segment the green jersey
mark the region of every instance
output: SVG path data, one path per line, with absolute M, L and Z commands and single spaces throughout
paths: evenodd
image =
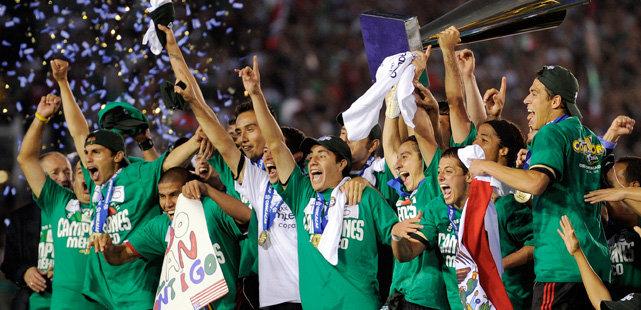
M 51 221 L 54 251 L 56 255 L 56 263 L 54 267 L 55 282 L 53 280 L 52 309 L 93 309 L 102 308 L 98 304 L 88 301 L 82 294 L 82 290 L 88 254 L 87 247 L 91 229 L 91 219 L 94 211 L 89 205 L 80 203 L 76 198 L 73 192 L 59 185 L 49 177 L 47 177 L 36 203 Z
M 304 176 L 300 168 L 295 167 L 284 190 L 278 183 L 274 186 L 289 206 L 297 221 L 299 261 L 299 282 L 302 305 L 304 309 L 379 309 L 377 272 L 378 261 L 377 242 L 389 244 L 391 228 L 397 222 L 394 213 L 385 200 L 376 190 L 366 187 L 359 205 L 345 207 L 341 238 L 339 245 L 337 266 L 331 265 L 311 243 L 311 238 L 314 233 L 312 216 L 316 198 L 316 194 L 308 177 Z M 326 203 L 330 202 L 332 189 L 327 189 L 322 194 Z
M 41 209 L 41 226 L 38 247 L 38 254 L 37 269 L 40 271 L 45 272 L 54 267 L 54 247 L 52 226 L 50 220 L 50 215 L 39 206 Z M 33 293 L 30 297 L 30 309 L 49 309 L 50 307 L 52 294 L 48 292 L 41 293 Z M 38 205 L 37 200 L 36 203 Z
M 119 171 L 114 182 L 112 199 L 108 207 L 108 216 L 103 227 L 105 233 L 109 234 L 115 244 L 120 244 L 128 239 L 130 235 L 154 217 L 161 213 L 157 205 L 158 190 L 157 185 L 162 173 L 162 167 L 166 154 L 151 162 L 133 161 Z M 137 260 L 117 266 L 109 264 L 101 253 L 90 251 L 86 270 L 83 293 L 108 308 L 115 309 L 152 309 L 160 270 L 160 263 Z M 89 172 L 83 167 L 83 173 L 92 197 L 92 209 L 97 205 L 100 197 L 95 185 L 89 176 Z M 108 182 L 101 187 L 102 197 L 107 197 Z M 96 217 L 95 211 L 92 226 Z
M 532 225 L 532 212 L 528 205 L 524 203 L 520 203 L 515 200 L 513 195 L 507 195 L 498 198 L 495 202 L 500 240 L 501 256 L 505 257 L 519 250 L 524 246 L 533 246 Z M 534 281 L 533 262 L 512 268 L 505 269 L 502 275 L 502 280 L 514 309 L 530 309 L 532 301 L 532 294 Z
M 431 247 L 409 262 L 400 262 L 394 259 L 394 271 L 392 280 L 391 291 L 396 290 L 404 295 L 406 301 L 426 307 L 438 309 L 445 309 L 449 308 L 443 276 L 442 267 L 438 259 L 436 248 Z M 439 148 L 430 165 L 425 171 L 425 178 L 415 190 L 407 197 L 402 198 L 397 201 L 396 206 L 399 222 L 417 216 L 420 210 L 425 214 L 431 205 L 427 204 L 440 194 L 439 186 L 434 184 L 437 179 L 437 170 L 441 152 Z
M 212 305 L 214 309 L 234 309 L 235 305 L 236 291 L 236 280 L 238 276 L 238 266 L 240 251 L 238 244 L 241 234 L 236 224 L 232 218 L 223 212 L 221 208 L 213 201 L 207 197 L 203 201 L 203 207 L 210 239 L 216 253 L 216 257 L 225 278 L 229 292 L 222 298 L 215 301 Z M 161 214 L 152 219 L 141 229 L 132 234 L 127 242 L 130 244 L 133 250 L 148 261 L 163 260 L 168 244 L 168 231 L 171 221 L 167 215 Z
M 557 233 L 561 216 L 567 215 L 572 223 L 580 245 L 594 270 L 604 282 L 610 282 L 610 263 L 608 249 L 601 221 L 601 204 L 593 205 L 585 202 L 583 197 L 586 193 L 600 188 L 601 172 L 601 163 L 606 151 L 594 133 L 582 125 L 576 117 L 569 117 L 563 120 L 553 122 L 542 127 L 533 139 L 531 151 L 530 170 L 542 166 L 554 170 L 556 176 L 541 195 L 534 197 L 532 208 L 533 222 L 535 273 L 537 282 L 581 282 L 580 274 L 573 257 L 568 253 L 562 240 Z
M 421 221 L 423 228 L 421 231 L 426 238 L 431 247 L 438 247 L 442 260 L 442 271 L 450 307 L 452 309 L 458 310 L 463 308 L 461 301 L 456 274 L 455 260 L 458 249 L 458 242 L 457 233 L 462 213 L 461 209 L 450 207 L 446 204 L 442 196 L 439 196 L 427 204 L 426 211 Z
M 455 142 L 453 138 L 454 137 L 450 137 L 450 141 L 449 143 L 451 147 L 464 147 L 473 144 L 475 139 L 476 139 L 477 134 L 477 130 L 476 126 L 472 123 L 470 125 L 470 131 L 467 136 L 463 141 L 459 142 Z
M 239 272 L 239 277 L 245 277 L 258 274 L 258 249 L 257 237 L 258 233 L 257 222 L 257 218 L 255 212 L 251 212 L 250 219 L 245 237 L 240 242 L 241 254 Z M 220 154 L 221 153 L 215 153 L 208 162 L 219 175 L 219 177 L 222 183 L 226 188 L 226 193 L 242 202 L 250 208 L 251 208 L 249 201 L 238 192 L 236 188 L 237 185 L 232 172 Z
M 637 292 L 641 290 L 641 239 L 637 233 L 629 228 L 621 228 L 621 226 L 617 226 L 618 231 L 611 236 L 608 241 L 610 252 L 610 257 L 612 265 L 612 283 L 610 289 L 613 299 L 621 298 L 632 291 Z

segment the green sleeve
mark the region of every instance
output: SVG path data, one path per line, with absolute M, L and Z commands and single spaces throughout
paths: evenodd
M 458 143 L 454 141 L 453 136 L 450 137 L 450 147 L 464 147 L 473 144 L 474 140 L 476 139 L 477 133 L 477 129 L 473 123 L 470 123 L 470 131 L 467 136 L 462 142 L 458 142 Z
M 140 179 L 153 184 L 154 191 L 157 192 L 157 185 L 163 172 L 163 165 L 164 161 L 167 156 L 167 151 L 154 160 L 149 162 L 144 161 L 139 161 L 130 163 L 130 165 L 137 167 L 137 171 L 139 175 Z
M 387 182 L 395 178 L 394 177 L 393 174 L 385 162 L 384 171 L 375 173 L 376 178 L 377 182 L 376 186 L 379 191 L 383 196 L 387 202 L 391 206 L 395 206 L 396 202 L 398 199 L 398 194 L 394 189 L 387 185 Z
M 564 137 L 558 130 L 555 124 L 548 124 L 539 130 L 532 142 L 530 165 L 530 169 L 538 165 L 552 168 L 555 172 L 557 181 L 563 179 L 564 164 L 565 160 L 564 149 L 569 144 L 564 142 Z
M 219 175 L 219 177 L 222 183 L 227 189 L 227 193 L 231 195 L 230 192 L 235 192 L 234 188 L 235 188 L 234 180 L 232 171 L 230 169 L 227 165 L 220 153 L 216 152 L 209 160 L 208 162 Z M 252 163 L 246 162 L 247 165 Z M 237 198 L 238 194 L 233 197 Z
M 311 182 L 308 177 L 304 175 L 300 168 L 297 165 L 293 170 L 287 182 L 286 188 L 277 183 L 272 185 L 290 208 L 293 214 L 297 214 L 299 211 L 303 213 L 303 206 L 306 205 L 310 198 L 315 192 L 311 185 Z
M 73 193 L 69 190 L 61 186 L 47 176 L 44 184 L 41 190 L 40 196 L 37 198 L 34 197 L 36 204 L 47 216 L 51 216 L 51 214 L 56 207 L 64 208 L 69 200 L 73 199 L 74 197 Z
M 389 245 L 390 243 L 391 230 L 394 224 L 396 224 L 398 220 L 397 216 L 393 210 L 381 194 L 372 188 L 366 187 L 364 191 L 363 195 L 367 197 L 367 206 L 370 208 L 380 243 Z
M 212 200 L 208 198 L 204 199 L 208 200 L 212 207 L 207 211 L 211 212 L 218 223 L 218 227 L 224 232 L 224 234 L 236 242 L 240 241 L 242 239 L 243 235 L 235 221 L 228 215 L 223 211 L 221 207 Z
M 144 258 L 150 261 L 163 256 L 167 248 L 167 244 L 165 240 L 168 230 L 170 224 L 169 219 L 166 214 L 161 214 L 149 221 L 140 229 L 135 230 L 129 237 L 128 242 L 137 253 Z

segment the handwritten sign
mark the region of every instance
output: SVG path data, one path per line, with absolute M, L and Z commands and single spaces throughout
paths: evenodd
M 181 194 L 178 199 L 172 224 L 168 230 L 167 239 L 168 245 L 163 263 L 159 285 L 156 294 L 154 309 L 199 309 L 220 298 L 228 293 L 228 288 L 219 264 L 216 258 L 216 254 L 209 236 L 202 204 L 199 200 L 187 199 Z

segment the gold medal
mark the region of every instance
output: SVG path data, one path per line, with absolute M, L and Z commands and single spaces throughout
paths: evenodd
M 321 234 L 314 234 L 313 236 L 312 234 L 311 243 L 312 243 L 314 247 L 318 247 L 321 238 Z
M 520 203 L 525 203 L 531 199 L 532 198 L 532 194 L 523 192 L 518 190 L 516 192 L 515 190 L 514 196 L 515 200 Z
M 262 231 L 259 236 L 258 239 L 258 245 L 263 246 L 266 242 L 268 239 L 268 232 L 266 231 Z

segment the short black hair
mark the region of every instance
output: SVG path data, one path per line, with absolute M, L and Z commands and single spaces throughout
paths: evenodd
M 197 177 L 185 168 L 181 167 L 173 167 L 163 172 L 158 182 L 158 184 L 169 182 L 175 182 L 179 183 L 183 185 L 190 181 L 197 179 Z
M 641 157 L 631 156 L 627 156 L 621 158 L 616 161 L 616 163 L 622 163 L 627 165 L 624 172 L 625 182 L 630 183 L 636 181 L 641 183 Z
M 465 165 L 460 159 L 458 155 L 458 150 L 462 148 L 458 147 L 451 147 L 446 150 L 445 150 L 441 156 L 441 159 L 446 157 L 453 158 L 457 159 L 460 167 L 463 169 L 464 174 L 467 174 L 469 171 L 467 167 Z
M 304 133 L 299 129 L 287 126 L 281 126 L 281 130 L 285 138 L 286 145 L 292 154 L 302 151 L 300 146 L 304 138 L 306 137 Z
M 250 111 L 254 111 L 253 103 L 252 102 L 248 100 L 244 100 L 239 104 L 235 107 L 234 112 L 233 119 L 234 117 L 234 123 L 240 114 Z M 275 115 L 274 111 L 270 105 L 268 104 L 267 106 L 270 113 L 276 118 L 276 113 Z
M 508 147 L 508 153 L 506 156 L 507 166 L 512 168 L 516 167 L 516 161 L 518 152 L 526 147 L 525 140 L 521 131 L 514 123 L 506 120 L 499 120 L 495 119 L 483 123 L 490 125 L 494 130 L 499 138 L 500 142 L 499 147 Z
M 231 116 L 228 121 L 227 124 L 227 126 L 231 126 L 236 124 L 236 116 Z

